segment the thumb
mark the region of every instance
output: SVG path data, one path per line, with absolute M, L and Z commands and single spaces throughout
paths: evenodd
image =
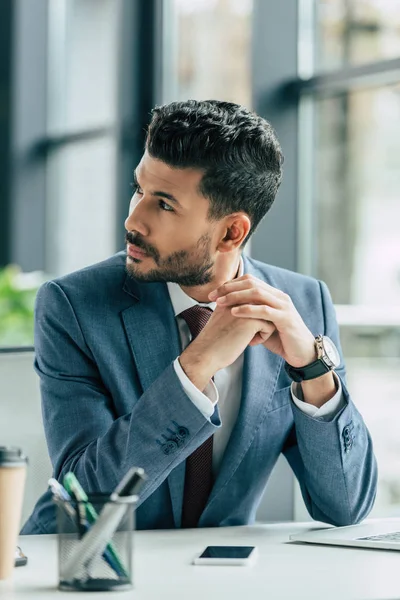
M 263 344 L 265 340 L 263 340 L 260 334 L 261 333 L 256 333 L 256 334 L 251 341 L 250 340 L 249 346 L 255 346 L 261 344 Z

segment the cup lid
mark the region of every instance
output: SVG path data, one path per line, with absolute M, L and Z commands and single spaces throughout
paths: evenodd
M 11 446 L 0 446 L 0 466 L 4 465 L 9 466 L 15 466 L 24 465 L 27 463 L 27 459 L 20 448 Z

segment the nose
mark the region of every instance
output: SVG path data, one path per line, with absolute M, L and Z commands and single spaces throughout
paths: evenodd
M 129 214 L 125 221 L 124 226 L 127 231 L 136 231 L 145 236 L 149 235 L 149 228 L 144 224 L 143 217 L 143 210 L 141 205 L 141 201 L 137 202 L 132 198 L 129 210 Z

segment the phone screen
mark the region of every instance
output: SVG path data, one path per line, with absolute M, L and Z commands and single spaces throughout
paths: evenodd
M 200 558 L 240 559 L 245 559 L 249 557 L 254 548 L 253 546 L 208 546 L 203 552 L 200 556 Z

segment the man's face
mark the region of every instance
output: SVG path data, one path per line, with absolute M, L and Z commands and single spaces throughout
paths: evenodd
M 189 287 L 203 285 L 212 281 L 214 260 L 212 255 L 213 235 L 216 225 L 207 220 L 209 201 L 198 192 L 198 187 L 203 175 L 201 171 L 194 169 L 173 169 L 161 161 L 153 158 L 146 151 L 135 172 L 137 188 L 131 200 L 128 219 L 125 221 L 127 249 L 127 272 L 139 280 L 145 282 L 168 281 Z

